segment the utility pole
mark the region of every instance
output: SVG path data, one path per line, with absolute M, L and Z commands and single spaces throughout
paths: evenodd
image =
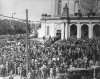
M 29 47 L 28 51 L 29 61 L 29 72 L 31 69 L 30 63 L 31 65 L 31 60 L 30 53 L 31 53 L 30 46 L 30 33 L 31 27 L 30 22 L 28 25 L 28 42 L 29 46 L 27 47 Z M 27 21 L 29 22 L 31 21 Z
M 28 43 L 29 45 L 28 40 L 28 9 L 26 9 L 26 77 L 28 73 L 28 63 L 29 65 L 28 60 L 29 55 L 28 52 L 29 54 L 28 47 L 29 49 Z

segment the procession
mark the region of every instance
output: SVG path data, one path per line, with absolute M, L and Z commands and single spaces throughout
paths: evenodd
M 5 42 L 1 42 L 0 45 L 1 46 L 0 51 L 0 75 L 3 77 L 10 76 L 8 75 L 15 76 L 20 76 L 22 78 L 26 78 L 28 75 L 29 79 L 37 78 L 35 79 L 43 79 L 52 78 L 56 78 L 58 74 L 63 73 L 67 73 L 67 70 L 71 68 L 88 68 L 92 66 L 93 65 L 100 65 L 100 38 L 95 37 L 92 39 L 91 40 L 87 38 L 85 39 L 80 39 L 76 41 L 76 38 L 71 37 L 67 40 L 61 40 L 53 44 L 49 42 L 51 46 L 49 46 L 49 47 L 45 45 L 45 46 L 40 43 L 40 45 L 37 41 L 32 42 L 30 48 L 31 46 L 30 59 L 31 63 L 30 64 L 31 69 L 29 73 L 27 75 L 26 72 L 26 55 L 25 47 L 26 49 L 25 42 L 25 41 L 18 43 L 20 42 L 11 42 L 9 43 Z M 77 42 L 75 42 L 74 46 L 73 43 L 75 41 Z M 50 38 L 49 40 L 51 40 Z M 35 43 L 37 42 L 37 44 Z
M 27 0 L 23 1 L 24 0 L 13 0 L 15 1 L 10 0 L 8 1 L 2 0 L 0 5 L 0 12 L 1 10 L 0 19 L 0 79 L 100 79 L 100 14 L 100 1 L 98 0 L 46 0 L 35 0 L 31 1 Z

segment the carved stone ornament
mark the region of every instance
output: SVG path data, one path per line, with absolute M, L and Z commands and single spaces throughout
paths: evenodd
M 63 7 L 63 11 L 62 16 L 68 16 L 69 14 L 69 10 L 66 2 L 64 9 Z
M 90 12 L 91 9 L 95 14 L 100 8 L 100 0 L 78 0 L 80 9 L 84 15 L 85 14 L 86 14 Z
M 60 25 L 61 24 L 57 24 L 56 23 L 55 28 L 61 28 Z

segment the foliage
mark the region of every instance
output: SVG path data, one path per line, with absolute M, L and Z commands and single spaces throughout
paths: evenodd
M 21 34 L 25 34 L 26 32 L 26 22 L 24 21 L 13 20 L 7 19 L 0 19 L 0 35 L 9 35 L 7 34 L 11 35 L 15 35 L 18 34 L 16 35 Z M 29 31 L 30 29 L 30 34 L 32 34 L 34 30 L 34 33 L 32 37 L 30 38 L 37 38 L 38 36 L 38 30 L 41 26 L 40 22 L 39 24 L 35 24 L 33 23 L 29 26 L 30 28 Z M 24 38 L 22 35 L 19 37 L 23 39 Z M 32 27 L 30 27 L 30 26 L 31 26 Z
M 12 35 L 22 33 L 20 34 L 24 34 L 26 32 L 25 29 L 26 24 L 24 22 L 12 20 L 4 19 L 2 20 L 0 20 L 0 35 L 4 35 L 8 34 Z

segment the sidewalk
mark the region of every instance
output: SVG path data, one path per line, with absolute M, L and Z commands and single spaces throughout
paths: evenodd
M 9 79 L 9 76 L 5 77 L 0 77 L 0 79 Z M 21 79 L 21 77 L 19 76 L 14 76 L 14 79 Z

